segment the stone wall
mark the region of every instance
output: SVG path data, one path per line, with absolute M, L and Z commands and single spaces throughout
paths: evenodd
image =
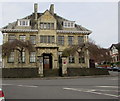
M 0 71 L 2 70 L 2 78 L 30 78 L 39 77 L 38 72 L 38 68 L 1 68 Z
M 100 75 L 109 75 L 109 72 L 108 71 L 104 69 L 92 68 L 67 68 L 67 72 L 68 74 L 66 75 L 71 76 L 87 76 Z

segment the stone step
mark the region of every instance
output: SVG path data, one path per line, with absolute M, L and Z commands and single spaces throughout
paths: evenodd
M 43 72 L 45 77 L 48 77 L 59 76 L 59 69 L 47 69 L 49 70 L 44 70 Z

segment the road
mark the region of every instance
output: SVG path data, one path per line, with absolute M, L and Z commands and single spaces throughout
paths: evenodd
M 2 83 L 2 88 L 5 94 L 5 98 L 8 99 L 118 99 L 119 95 L 118 94 L 118 76 L 102 76 L 98 77 L 98 76 L 96 77 L 85 77 L 67 78 L 69 79 L 64 78 L 54 79 L 56 78 L 41 79 L 35 78 L 37 79 L 13 79 L 3 80 Z

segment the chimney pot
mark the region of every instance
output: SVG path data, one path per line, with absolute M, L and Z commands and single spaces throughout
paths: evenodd
M 51 4 L 50 6 L 50 10 L 49 10 L 53 16 L 54 14 L 54 4 Z
M 37 16 L 38 8 L 38 4 L 36 2 L 34 5 L 34 19 L 37 20 Z
M 34 5 L 34 13 L 37 13 L 38 9 L 38 4 L 36 2 Z

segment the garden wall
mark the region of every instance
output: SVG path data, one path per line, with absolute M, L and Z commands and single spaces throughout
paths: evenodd
M 25 78 L 38 77 L 38 68 L 2 68 L 0 71 L 2 70 L 2 78 Z
M 108 71 L 104 69 L 94 68 L 67 68 L 67 72 L 68 74 L 66 75 L 71 76 L 87 76 L 100 75 L 109 75 L 109 72 Z

